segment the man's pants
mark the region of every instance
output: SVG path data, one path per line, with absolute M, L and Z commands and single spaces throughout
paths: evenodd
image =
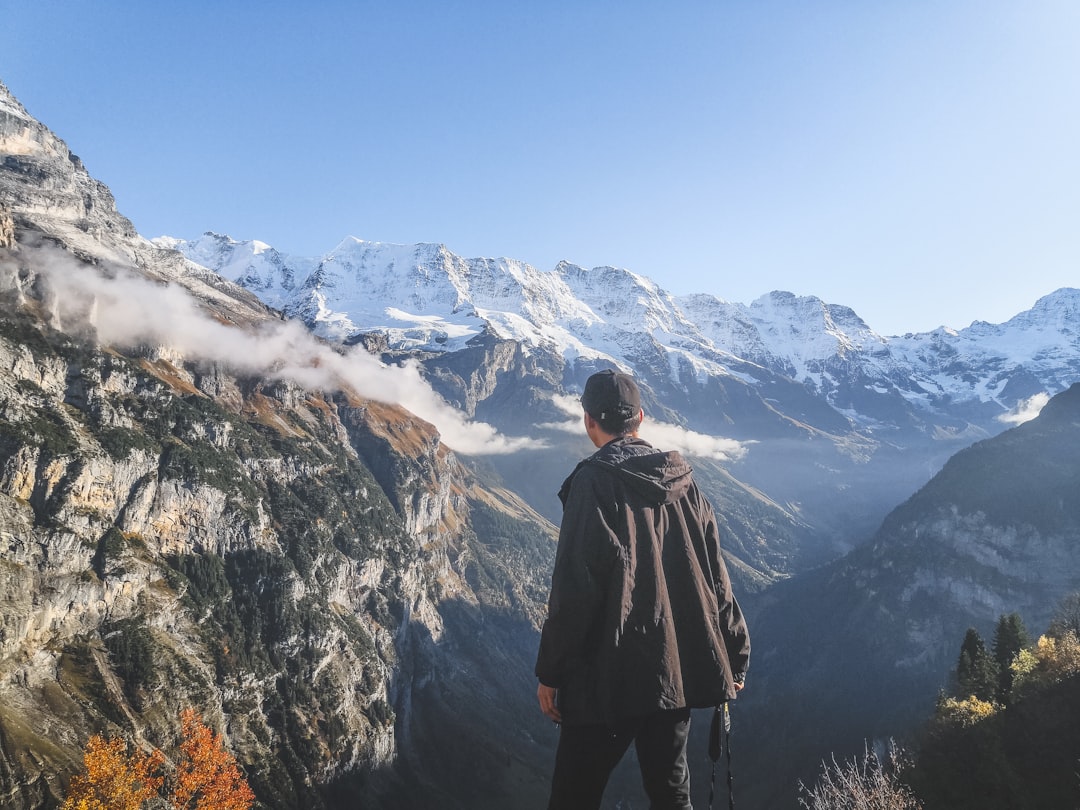
M 602 795 L 611 773 L 622 758 L 630 744 L 634 741 L 645 790 L 650 800 L 651 810 L 691 810 L 689 775 L 686 752 L 690 723 L 690 710 L 686 708 L 672 711 L 659 711 L 640 720 L 626 730 L 615 731 L 604 725 L 563 726 L 560 733 L 548 810 L 595 810 L 600 807 Z

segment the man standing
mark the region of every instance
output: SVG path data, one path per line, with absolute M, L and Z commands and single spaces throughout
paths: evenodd
M 633 741 L 652 809 L 691 809 L 686 751 L 691 708 L 713 707 L 733 698 L 742 687 L 749 660 L 750 640 L 721 555 L 717 525 L 712 508 L 693 481 L 691 468 L 677 452 L 661 453 L 637 436 L 643 417 L 638 387 L 630 375 L 606 370 L 588 378 L 582 400 L 585 430 L 598 451 L 577 466 L 558 492 L 564 508 L 548 606 L 536 665 L 540 709 L 561 727 L 548 810 L 597 809 L 610 774 Z

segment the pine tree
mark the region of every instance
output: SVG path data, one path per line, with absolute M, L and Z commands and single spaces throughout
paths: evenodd
M 961 699 L 973 696 L 983 701 L 995 701 L 998 685 L 998 675 L 996 662 L 988 652 L 982 638 L 974 628 L 969 628 L 963 641 L 957 667 L 957 694 Z
M 1031 640 L 1018 613 L 1001 614 L 996 630 L 993 644 L 994 658 L 998 673 L 998 680 L 996 696 L 997 701 L 1003 705 L 1008 705 L 1011 699 L 1014 675 L 1011 664 L 1020 651 L 1029 647 Z

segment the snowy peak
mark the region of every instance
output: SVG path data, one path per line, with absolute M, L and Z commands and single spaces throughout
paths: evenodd
M 666 356 L 670 383 L 683 387 L 688 371 L 692 377 L 734 376 L 756 385 L 773 373 L 792 379 L 847 414 L 895 412 L 897 399 L 923 410 L 969 401 L 1002 413 L 1037 393 L 1058 393 L 1080 376 L 1080 291 L 1064 289 L 1043 297 L 1032 310 L 998 326 L 978 322 L 959 332 L 943 329 L 887 339 L 875 333 L 851 308 L 776 290 L 746 305 L 703 294 L 674 297 L 648 278 L 610 265 L 587 269 L 565 261 L 549 272 L 509 258 L 461 258 L 441 244 L 398 245 L 347 238 L 321 258 L 299 258 L 280 253 L 262 242 L 239 242 L 210 233 L 195 242 L 157 240 L 254 291 L 267 303 L 304 320 L 322 336 L 343 341 L 364 332 L 379 332 L 393 349 L 453 352 L 485 331 L 519 342 L 527 353 L 539 347 L 558 353 L 568 364 L 601 358 L 630 369 L 648 361 L 656 372 L 656 358 Z M 892 403 L 883 409 L 873 404 L 875 398 Z
M 224 235 L 209 232 L 191 242 L 167 237 L 159 237 L 151 241 L 159 247 L 179 251 L 192 262 L 207 268 L 255 293 L 268 305 L 281 309 L 296 285 L 296 274 L 307 270 L 305 260 L 286 256 L 265 243 L 256 240 L 238 241 Z
M 788 292 L 775 291 L 752 302 L 749 308 L 749 319 L 757 328 L 768 351 L 775 358 L 787 357 L 800 379 L 816 366 L 830 359 L 843 360 L 857 353 L 871 353 L 884 347 L 884 340 L 874 332 L 848 307 L 827 304 L 819 298 L 811 296 L 800 297 Z
M 562 261 L 554 271 L 564 282 L 570 293 L 587 306 L 605 323 L 628 331 L 675 335 L 698 331 L 685 317 L 671 295 L 660 288 L 651 280 L 627 270 L 608 266 L 597 267 L 590 270 Z
M 1054 333 L 1064 332 L 1074 334 L 1080 322 L 1080 289 L 1072 288 L 1061 288 L 1038 299 L 1031 310 L 1019 314 L 1002 326 L 1006 328 L 1013 328 L 1025 331 L 1038 331 Z
M 1040 393 L 1054 394 L 1067 388 L 1080 378 L 1080 289 L 1062 288 L 1041 298 L 1032 309 L 1017 315 L 1002 325 L 978 321 L 959 331 L 940 329 L 930 333 L 890 339 L 890 349 L 908 364 L 916 365 L 938 382 L 952 380 L 950 393 L 954 396 L 1012 403 Z

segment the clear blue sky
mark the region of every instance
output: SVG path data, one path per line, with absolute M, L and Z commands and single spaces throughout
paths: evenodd
M 589 267 L 610 263 L 648 276 L 673 293 L 708 292 L 744 304 L 775 288 L 849 305 L 882 335 L 1005 320 L 1057 287 L 1080 286 L 1080 3 L 1075 0 L 924 0 L 621 2 L 477 0 L 246 2 L 75 0 L 0 0 L 0 78 L 34 115 L 67 141 L 144 235 L 194 238 L 207 229 L 267 242 L 287 253 L 318 256 L 347 236 L 390 242 L 440 242 L 463 256 L 510 256 L 547 271 L 562 258 Z

